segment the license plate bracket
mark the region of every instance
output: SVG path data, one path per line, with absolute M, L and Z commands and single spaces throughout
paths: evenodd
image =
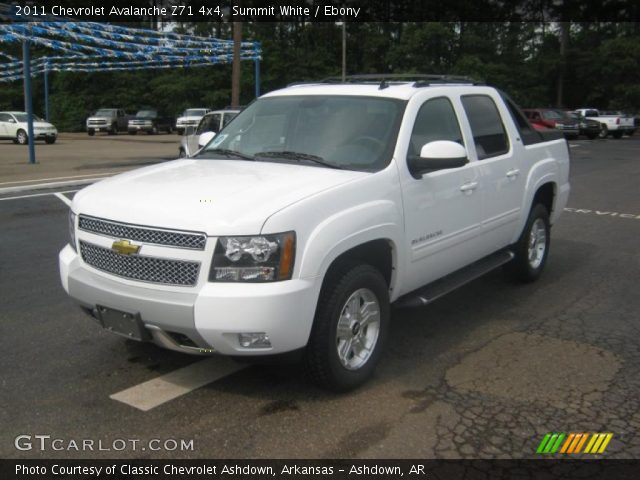
M 150 335 L 148 331 L 145 327 L 138 313 L 134 313 L 126 312 L 98 305 L 96 309 L 98 313 L 98 318 L 103 328 L 126 338 L 142 341 L 146 341 L 150 339 Z

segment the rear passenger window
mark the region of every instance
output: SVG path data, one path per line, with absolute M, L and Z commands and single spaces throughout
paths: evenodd
M 477 153 L 479 159 L 484 159 L 503 154 L 509 151 L 509 144 L 506 132 L 497 108 L 494 102 L 489 96 L 483 95 L 470 95 L 462 97 L 462 102 L 469 121 L 474 140 Z
M 408 153 L 409 156 L 419 156 L 422 147 L 429 142 L 443 140 L 447 140 L 463 144 L 459 123 L 452 105 L 448 98 L 443 97 L 429 100 L 422 105 L 416 118 L 410 141 L 410 145 Z

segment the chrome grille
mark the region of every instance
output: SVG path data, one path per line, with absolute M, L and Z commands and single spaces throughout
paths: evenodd
M 188 286 L 196 285 L 200 266 L 199 262 L 165 259 L 135 255 L 128 256 L 117 253 L 107 248 L 100 247 L 86 242 L 80 241 L 81 256 L 84 261 L 95 268 L 115 275 L 136 280 L 169 285 Z
M 191 249 L 204 250 L 206 243 L 206 235 L 201 233 L 191 233 L 160 229 L 148 227 L 134 226 L 116 222 L 81 215 L 79 219 L 79 229 L 115 238 L 120 238 L 137 241 L 149 244 L 162 245 Z

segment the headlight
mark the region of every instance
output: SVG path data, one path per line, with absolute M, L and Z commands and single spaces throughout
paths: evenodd
M 74 250 L 75 251 L 77 252 L 76 244 L 75 229 L 76 219 L 77 215 L 75 214 L 70 210 L 69 211 L 68 221 L 69 233 L 69 238 L 70 244 Z
M 270 282 L 290 279 L 292 275 L 295 256 L 295 232 L 288 232 L 280 234 L 249 236 L 220 237 L 216 245 L 209 277 L 209 282 Z

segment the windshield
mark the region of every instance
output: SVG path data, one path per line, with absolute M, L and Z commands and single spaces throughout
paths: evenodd
M 95 115 L 97 117 L 103 116 L 107 117 L 114 116 L 116 111 L 112 109 L 101 109 L 97 111 Z
M 154 118 L 157 116 L 157 112 L 153 110 L 141 110 L 137 112 L 136 117 L 147 118 Z
M 17 121 L 18 122 L 26 122 L 28 121 L 28 117 L 26 113 L 18 113 L 14 115 Z M 35 115 L 33 115 L 33 120 L 36 121 L 42 121 L 42 119 Z
M 206 109 L 188 109 L 184 111 L 183 116 L 204 116 L 206 113 Z
M 406 102 L 397 99 L 357 96 L 284 96 L 259 99 L 244 110 L 205 147 L 197 157 L 202 158 L 229 158 L 229 151 L 266 161 L 295 162 L 309 161 L 316 165 L 323 163 L 340 168 L 368 171 L 376 171 L 385 167 L 390 161 L 402 115 Z M 226 156 L 218 153 L 227 152 Z

